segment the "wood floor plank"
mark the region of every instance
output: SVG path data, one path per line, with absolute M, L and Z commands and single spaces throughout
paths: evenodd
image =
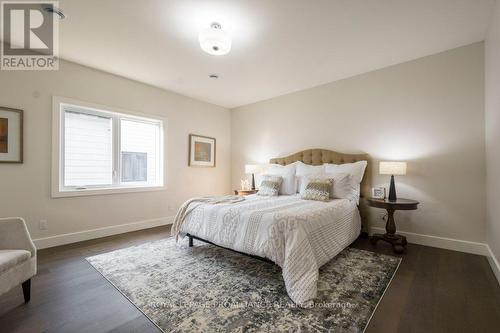
M 0 327 L 2 332 L 160 332 L 151 322 L 84 259 L 90 256 L 171 236 L 169 227 L 160 227 L 38 251 L 38 274 L 32 281 L 31 303 L 24 305 L 21 286 L 0 297 Z M 500 287 L 485 257 L 445 250 L 409 244 L 399 268 L 371 320 L 366 332 L 490 332 L 497 331 L 500 326 Z M 351 246 L 394 256 L 391 247 L 381 242 L 374 248 L 366 238 L 360 238 Z

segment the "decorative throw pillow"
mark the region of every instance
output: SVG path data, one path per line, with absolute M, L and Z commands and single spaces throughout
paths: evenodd
M 262 186 L 262 182 L 265 181 L 275 181 L 280 182 L 281 186 L 280 187 L 280 191 L 283 184 L 283 177 L 278 175 L 273 175 L 265 174 L 261 176 L 262 179 L 260 183 L 261 187 Z M 260 189 L 260 186 L 259 187 Z
M 309 182 L 320 179 L 323 180 L 327 180 L 329 179 L 333 181 L 330 196 L 330 198 L 345 199 L 356 199 L 359 197 L 359 193 L 356 190 L 356 186 L 360 187 L 352 178 L 352 176 L 346 173 L 329 174 L 325 173 L 326 174 L 320 174 L 305 176 L 302 180 L 301 186 L 299 193 L 303 194 Z
M 275 180 L 263 180 L 261 183 L 259 190 L 257 194 L 263 196 L 278 196 L 282 180 L 282 179 L 283 178 L 279 177 Z
M 311 179 L 307 185 L 301 196 L 302 199 L 310 200 L 325 201 L 329 201 L 331 194 L 332 187 L 333 183 L 333 179 Z

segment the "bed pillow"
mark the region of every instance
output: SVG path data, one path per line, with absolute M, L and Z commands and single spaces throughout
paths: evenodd
M 331 196 L 331 191 L 333 183 L 333 179 L 310 179 L 304 190 L 304 191 L 301 195 L 302 199 L 310 200 L 325 201 L 329 201 Z
M 310 175 L 312 175 L 323 174 L 325 169 L 324 165 L 320 165 L 316 166 L 306 164 L 302 162 L 295 162 L 297 163 L 296 168 L 297 190 L 298 193 L 302 187 L 302 180 L 305 176 Z
M 257 194 L 261 196 L 278 196 L 279 194 L 280 187 L 282 182 L 282 178 L 280 177 L 276 177 L 273 179 L 262 180 L 261 185 Z
M 328 173 L 315 175 L 305 176 L 301 185 L 300 193 L 303 194 L 305 189 L 307 185 L 311 180 L 320 179 L 332 179 L 332 187 L 330 193 L 330 198 L 343 199 L 356 199 L 359 195 L 357 190 L 357 185 L 350 174 L 345 173 L 329 174 Z
M 272 164 L 268 166 L 266 174 L 262 178 L 264 181 L 266 178 L 266 176 L 278 176 L 282 177 L 282 180 L 280 190 L 280 194 L 287 195 L 292 195 L 297 192 L 295 175 L 296 171 L 296 162 L 288 165 L 284 166 L 276 164 Z
M 367 165 L 367 161 L 357 161 L 359 162 L 340 164 L 324 164 L 325 173 L 346 173 L 350 174 L 357 183 L 361 183 Z

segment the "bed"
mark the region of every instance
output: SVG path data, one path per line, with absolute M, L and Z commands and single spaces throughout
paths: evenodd
M 188 236 L 191 247 L 193 238 L 270 261 L 281 267 L 286 289 L 291 299 L 300 306 L 311 306 L 316 295 L 319 268 L 330 260 L 356 239 L 362 230 L 363 202 L 350 199 L 334 199 L 327 202 L 304 200 L 298 195 L 281 195 L 277 197 L 265 197 L 257 195 L 251 195 L 238 202 L 213 204 L 194 201 L 179 230 L 179 236 Z M 361 197 L 366 196 L 370 189 L 369 181 L 370 169 L 369 157 L 365 154 L 346 154 L 320 149 L 310 149 L 282 158 L 271 159 L 269 163 L 285 165 L 298 161 L 313 165 L 328 163 L 339 164 L 367 160 L 368 164 L 360 188 Z

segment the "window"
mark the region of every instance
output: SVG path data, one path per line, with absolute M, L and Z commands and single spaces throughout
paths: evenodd
M 54 160 L 57 164 L 55 173 L 59 184 L 53 184 L 53 196 L 83 195 L 163 188 L 163 121 L 159 119 L 148 118 L 131 114 L 111 111 L 103 108 L 90 107 L 84 103 L 78 104 L 65 102 L 60 98 L 55 98 L 54 103 L 55 129 L 55 155 Z
M 121 136 L 121 183 L 128 183 L 154 182 L 157 178 L 158 168 L 157 168 L 159 156 L 159 145 L 160 129 L 157 123 L 145 122 L 128 119 L 120 119 Z
M 64 129 L 63 178 L 65 187 L 81 187 L 90 186 L 109 185 L 113 184 L 113 163 L 112 148 L 113 144 L 112 127 L 112 117 L 92 114 L 66 107 L 64 111 Z

